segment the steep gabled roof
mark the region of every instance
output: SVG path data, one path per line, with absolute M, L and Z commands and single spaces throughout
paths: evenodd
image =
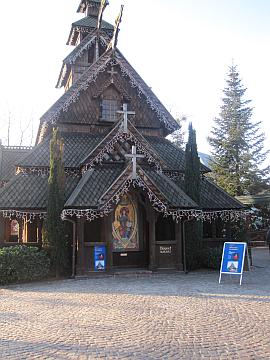
M 80 93 L 88 88 L 91 83 L 95 81 L 100 72 L 104 71 L 111 61 L 119 65 L 123 74 L 127 76 L 132 86 L 137 88 L 139 95 L 143 95 L 146 101 L 154 112 L 155 111 L 159 120 L 170 132 L 179 129 L 179 125 L 172 116 L 158 99 L 156 96 L 118 50 L 114 51 L 111 49 L 104 53 L 101 57 L 86 70 L 82 75 L 60 99 L 42 116 L 41 120 L 52 124 L 56 123 L 62 111 L 67 111 L 70 105 L 78 100 Z
M 77 59 L 81 57 L 84 53 L 86 51 L 95 45 L 97 37 L 97 29 L 96 29 L 92 31 L 73 49 L 73 50 L 63 61 L 62 67 L 59 76 L 56 86 L 57 88 L 61 88 L 65 83 L 67 80 L 71 70 L 71 65 L 75 63 Z M 110 41 L 110 37 L 105 32 L 101 30 L 99 33 L 99 40 L 104 47 L 107 47 Z
M 97 163 L 101 163 L 104 158 L 107 157 L 107 159 L 114 148 L 113 153 L 116 147 L 118 148 L 118 153 L 120 153 L 120 157 L 126 160 L 125 155 L 127 152 L 127 150 L 131 150 L 127 145 L 128 141 L 137 146 L 137 151 L 145 155 L 146 160 L 150 164 L 154 164 L 157 170 L 158 169 L 166 168 L 166 164 L 159 156 L 145 138 L 139 132 L 132 124 L 129 120 L 128 123 L 128 132 L 126 133 L 123 132 L 123 125 L 120 119 L 113 128 L 87 156 L 82 162 L 81 164 L 87 167 L 91 167 Z
M 91 48 L 95 43 L 97 38 L 97 30 L 95 29 L 84 38 L 79 45 L 74 48 L 73 50 L 63 61 L 62 67 L 59 76 L 56 86 L 58 88 L 60 88 L 65 85 L 70 73 L 72 64 L 74 64 L 78 58 L 82 56 L 84 52 Z M 110 42 L 110 38 L 108 37 L 104 31 L 101 31 L 99 35 L 100 42 L 106 47 L 109 43 Z

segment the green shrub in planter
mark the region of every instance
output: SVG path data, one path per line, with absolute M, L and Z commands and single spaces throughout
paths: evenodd
M 49 273 L 50 267 L 50 261 L 48 255 L 44 252 L 35 247 L 19 246 L 12 247 L 0 248 L 0 284 L 7 284 L 15 282 L 21 282 L 41 279 L 46 277 Z
M 223 247 L 219 246 L 221 247 L 217 247 L 211 248 L 209 247 L 202 250 L 201 253 L 201 262 L 203 267 L 213 269 L 219 270 L 220 268 L 221 261 L 222 257 Z

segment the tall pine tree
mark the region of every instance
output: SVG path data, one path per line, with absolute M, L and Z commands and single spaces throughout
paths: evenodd
M 63 152 L 63 140 L 60 138 L 58 129 L 54 129 L 53 132 L 50 144 L 50 174 L 48 182 L 48 198 L 47 209 L 46 232 L 46 239 L 55 273 L 57 277 L 65 272 L 68 259 L 68 252 L 66 240 L 64 234 L 64 225 L 61 219 L 61 215 L 64 205 L 64 196 L 65 178 L 64 167 L 62 162 Z
M 190 122 L 188 131 L 189 131 L 188 141 L 186 145 L 185 154 L 185 159 L 186 163 L 185 170 L 185 191 L 190 198 L 200 205 L 201 184 L 200 165 L 200 161 L 198 155 L 196 139 L 196 132 L 193 128 Z M 189 270 L 197 268 L 200 266 L 200 251 L 202 243 L 202 225 L 198 220 L 193 220 L 186 223 L 186 250 L 187 266 Z
M 224 189 L 233 196 L 237 196 L 247 194 L 254 194 L 267 188 L 269 184 L 269 173 L 270 167 L 262 168 L 263 163 L 269 151 L 264 151 L 264 146 L 265 136 L 260 130 L 261 122 L 252 121 L 252 114 L 253 108 L 249 106 L 251 100 L 244 100 L 246 89 L 242 86 L 236 66 L 232 65 L 229 69 L 228 77 L 226 81 L 227 85 L 223 91 L 224 95 L 220 111 L 219 117 L 214 120 L 215 124 L 208 139 L 209 142 L 212 147 L 212 168 L 215 181 Z

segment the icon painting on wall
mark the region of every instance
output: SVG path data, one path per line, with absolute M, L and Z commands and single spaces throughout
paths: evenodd
M 124 195 L 115 210 L 114 221 L 112 225 L 113 239 L 113 251 L 139 251 L 139 245 L 137 227 L 137 214 L 135 205 L 130 196 Z

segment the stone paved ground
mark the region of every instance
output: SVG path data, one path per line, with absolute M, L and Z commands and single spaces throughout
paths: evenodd
M 138 278 L 130 277 L 103 278 L 82 280 L 71 280 L 20 285 L 0 289 L 0 359 L 270 359 L 270 257 L 266 250 L 258 249 L 255 253 L 254 270 L 244 275 L 242 288 L 237 283 L 236 278 L 224 277 L 222 284 L 218 286 L 218 273 L 202 271 L 186 274 L 162 274 Z

